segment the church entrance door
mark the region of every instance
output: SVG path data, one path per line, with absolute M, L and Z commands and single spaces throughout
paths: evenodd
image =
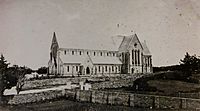
M 86 74 L 90 74 L 90 70 L 88 66 L 86 69 Z
M 133 74 L 134 73 L 134 69 L 132 67 L 131 73 Z

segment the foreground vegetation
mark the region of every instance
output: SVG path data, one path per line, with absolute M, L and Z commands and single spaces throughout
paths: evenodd
M 4 101 L 4 97 L 5 98 L 3 94 L 4 90 L 6 89 L 10 89 L 11 87 L 16 86 L 17 93 L 19 93 L 21 91 L 22 87 L 24 84 L 25 78 L 25 74 L 31 74 L 33 72 L 38 72 L 39 74 L 43 73 L 41 74 L 47 73 L 47 69 L 46 67 L 42 67 L 35 71 L 32 70 L 32 69 L 25 66 L 17 66 L 19 65 L 8 66 L 11 64 L 7 62 L 7 61 L 3 55 L 4 54 L 1 54 L 0 59 L 0 103 L 6 102 Z
M 98 104 L 90 103 L 84 103 L 76 102 L 62 99 L 60 100 L 49 101 L 38 103 L 26 104 L 14 106 L 0 106 L 0 110 L 7 111 L 124 111 L 122 110 L 131 111 L 142 111 L 145 109 L 134 108 L 123 106 L 114 106 Z
M 158 75 L 156 75 L 148 77 L 144 77 L 137 79 L 134 83 L 132 87 L 128 87 L 113 89 L 116 90 L 125 91 L 137 93 L 141 93 L 158 95 L 175 96 L 180 96 L 180 94 L 186 94 L 190 95 L 191 94 L 195 94 L 198 96 L 198 95 L 200 92 L 200 85 L 199 87 L 200 79 L 200 57 L 195 55 L 190 56 L 187 52 L 184 58 L 180 60 L 180 64 L 178 65 L 169 66 L 161 67 L 155 67 L 153 68 L 154 72 L 161 73 Z M 195 97 L 196 98 L 200 98 L 200 97 Z
M 198 56 L 194 54 L 195 55 L 191 55 L 188 53 L 187 52 L 184 58 L 180 60 L 180 64 L 178 65 L 167 66 L 157 67 L 153 67 L 153 71 L 155 72 L 166 71 L 177 71 L 182 72 L 182 76 L 185 77 L 183 76 L 188 77 L 193 75 L 191 74 L 200 74 L 200 56 Z

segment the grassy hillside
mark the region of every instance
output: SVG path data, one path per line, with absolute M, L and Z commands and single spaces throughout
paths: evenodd
M 143 77 L 134 81 L 134 83 L 132 87 L 125 87 L 116 89 L 112 89 L 114 90 L 130 92 L 136 93 L 140 93 L 157 95 L 176 96 L 180 96 L 180 94 L 196 93 L 197 95 L 200 91 L 200 86 L 199 81 L 196 77 L 192 76 L 188 77 L 183 74 L 179 71 L 166 71 L 164 72 L 160 72 L 160 74 L 148 77 Z M 194 98 L 198 98 L 200 97 L 196 97 Z

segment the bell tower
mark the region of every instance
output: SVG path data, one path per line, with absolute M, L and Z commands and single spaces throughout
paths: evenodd
M 57 60 L 58 56 L 57 58 L 58 55 L 57 54 L 59 47 L 56 36 L 55 31 L 53 34 L 52 43 L 50 49 L 50 63 L 52 64 L 51 68 L 51 72 L 49 73 L 57 74 L 57 70 L 58 68 L 57 69 L 58 63 L 57 64 L 58 61 Z

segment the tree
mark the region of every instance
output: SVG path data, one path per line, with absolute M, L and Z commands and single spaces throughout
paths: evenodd
M 17 76 L 16 72 L 18 71 L 19 67 L 16 65 L 11 66 L 13 67 L 8 67 L 7 71 L 6 72 L 6 80 L 8 81 L 7 88 L 12 88 L 10 87 L 16 86 L 17 82 Z
M 26 70 L 22 68 L 19 68 L 21 69 L 17 70 L 16 75 L 17 73 L 17 82 L 16 87 L 17 93 L 18 95 L 21 90 L 24 84 L 25 78 L 25 76 Z
M 6 76 L 6 72 L 8 68 L 9 62 L 8 64 L 4 57 L 2 53 L 1 55 L 0 60 L 0 101 L 2 102 L 3 93 L 6 88 L 8 83 L 7 80 Z
M 46 67 L 40 67 L 39 69 L 38 67 L 37 73 L 40 74 L 47 74 L 48 70 L 47 72 L 48 68 Z
M 32 69 L 29 68 L 25 66 L 22 67 L 17 65 L 13 65 L 13 66 L 7 68 L 6 75 L 6 79 L 8 83 L 7 86 L 7 88 L 10 88 L 14 86 L 17 86 L 18 81 L 20 81 L 19 83 L 21 84 L 21 79 L 24 79 L 26 73 L 27 74 L 31 74 L 32 73 Z
M 191 54 L 190 56 L 188 52 L 187 52 L 184 58 L 185 59 L 180 60 L 181 62 L 180 66 L 181 64 L 182 68 L 182 70 L 183 70 L 185 74 L 186 72 L 186 75 L 190 76 L 191 74 L 198 73 L 200 72 L 200 59 L 195 55 L 191 56 Z

